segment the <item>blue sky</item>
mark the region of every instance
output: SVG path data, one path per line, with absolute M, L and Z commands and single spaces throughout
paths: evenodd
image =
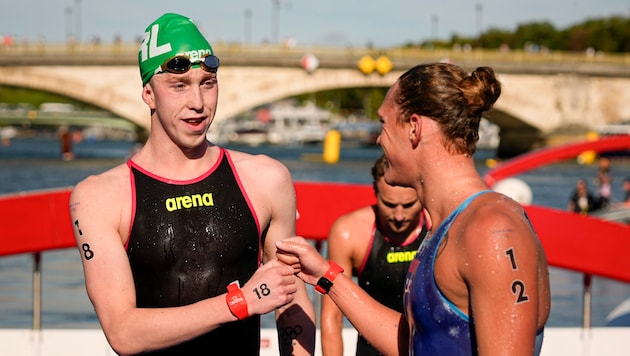
M 125 41 L 131 41 L 140 36 L 148 24 L 165 12 L 177 12 L 195 19 L 211 41 L 237 42 L 250 41 L 254 43 L 292 38 L 300 45 L 363 46 L 369 43 L 382 48 L 439 37 L 445 40 L 455 33 L 464 36 L 475 36 L 481 29 L 496 28 L 514 30 L 518 24 L 535 21 L 548 21 L 561 29 L 589 18 L 598 18 L 616 15 L 630 16 L 630 0 L 389 0 L 376 1 L 368 0 L 226 0 L 222 1 L 132 0 L 27 0 L 13 1 L 3 0 L 0 6 L 0 35 L 8 34 L 20 39 L 25 38 L 32 42 L 42 38 L 49 42 L 62 42 L 69 32 L 88 40 L 97 35 L 105 42 L 111 42 L 117 34 Z

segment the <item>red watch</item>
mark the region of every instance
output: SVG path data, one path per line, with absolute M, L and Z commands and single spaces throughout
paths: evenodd
M 234 281 L 227 286 L 228 293 L 226 295 L 226 301 L 229 308 L 232 314 L 240 320 L 245 319 L 249 317 L 246 301 L 243 294 L 238 281 Z
M 315 288 L 316 291 L 323 295 L 328 293 L 333 284 L 333 283 L 336 278 L 338 274 L 344 272 L 344 269 L 336 263 L 331 260 L 329 262 L 330 266 L 327 272 L 319 279 Z

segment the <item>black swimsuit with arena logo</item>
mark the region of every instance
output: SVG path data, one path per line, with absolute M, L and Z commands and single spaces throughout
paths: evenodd
M 127 161 L 132 173 L 132 190 L 134 194 L 134 214 L 127 250 L 136 289 L 137 308 L 152 308 L 182 306 L 225 293 L 228 283 L 238 280 L 243 284 L 253 275 L 260 263 L 260 236 L 258 222 L 252 207 L 237 177 L 227 152 L 222 149 L 219 160 L 207 173 L 196 179 L 188 181 L 173 181 L 153 175 L 132 162 Z M 234 321 L 189 341 L 150 355 L 225 355 L 229 354 L 258 355 L 260 346 L 260 317 L 254 316 L 242 321 Z
M 402 313 L 404 309 L 403 299 L 405 279 L 411 262 L 427 233 L 424 216 L 422 216 L 420 222 L 422 228 L 414 240 L 403 245 L 393 243 L 374 225 L 371 241 L 361 266 L 357 272 L 359 285 L 371 296 L 383 305 Z M 357 340 L 356 356 L 368 356 L 382 355 L 359 333 Z

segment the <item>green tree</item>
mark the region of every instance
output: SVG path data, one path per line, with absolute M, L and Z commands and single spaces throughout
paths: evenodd
M 512 41 L 513 34 L 511 32 L 497 28 L 491 28 L 483 33 L 481 42 L 483 43 L 483 48 L 499 48 L 504 45 L 510 45 Z
M 436 43 L 434 41 L 424 42 L 424 46 L 429 43 L 445 48 L 468 45 L 475 47 L 481 42 L 486 49 L 499 48 L 506 44 L 512 49 L 542 49 L 566 51 L 584 51 L 590 47 L 598 51 L 618 53 L 630 52 L 630 18 L 621 16 L 614 16 L 609 18 L 591 18 L 563 29 L 556 29 L 550 22 L 531 22 L 518 25 L 514 31 L 497 28 L 490 28 L 476 38 L 469 38 L 453 34 L 449 40 Z
M 609 19 L 599 19 L 587 21 L 583 26 L 588 30 L 589 36 L 587 44 L 597 50 L 608 52 L 622 52 L 628 49 L 629 29 L 630 22 L 628 19 L 620 17 L 613 17 Z
M 514 48 L 523 48 L 530 44 L 534 44 L 540 47 L 551 48 L 557 48 L 559 44 L 558 41 L 558 32 L 552 24 L 548 22 L 534 22 L 523 24 L 518 26 L 512 38 L 511 46 Z
M 312 101 L 314 100 L 317 106 L 326 108 L 343 116 L 355 115 L 372 119 L 377 119 L 378 117 L 376 113 L 385 96 L 387 88 L 382 88 L 373 87 L 369 88 L 353 88 L 329 90 L 306 94 L 301 95 L 297 97 L 299 102 Z

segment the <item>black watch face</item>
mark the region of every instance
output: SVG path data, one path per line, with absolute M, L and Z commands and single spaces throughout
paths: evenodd
M 334 283 L 327 279 L 322 277 L 318 280 L 317 285 L 319 286 L 328 293 L 333 284 Z

